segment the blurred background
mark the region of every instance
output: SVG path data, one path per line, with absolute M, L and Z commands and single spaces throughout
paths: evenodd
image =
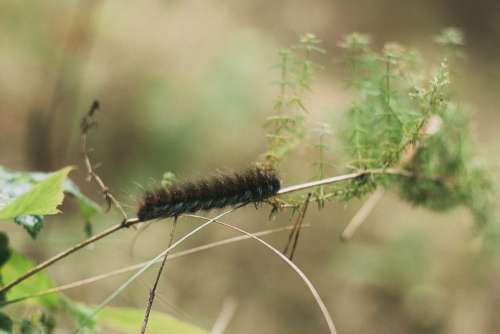
M 499 153 L 497 100 L 500 87 L 500 3 L 496 1 L 337 1 L 218 1 L 214 0 L 126 1 L 77 0 L 35 1 L 1 1 L 0 6 L 0 165 L 17 170 L 51 171 L 70 164 L 80 166 L 71 176 L 86 195 L 103 204 L 95 185 L 86 183 L 79 143 L 79 121 L 95 98 L 101 100 L 98 129 L 91 134 L 92 159 L 102 164 L 98 172 L 133 216 L 143 189 L 158 185 L 164 172 L 171 171 L 181 178 L 195 178 L 221 170 L 239 170 L 256 161 L 266 147 L 263 123 L 271 111 L 279 89 L 271 83 L 280 75 L 272 66 L 279 61 L 277 50 L 295 43 L 301 34 L 314 32 L 322 41 L 326 54 L 316 59 L 326 68 L 318 74 L 308 98 L 311 122 L 320 120 L 334 127 L 331 176 L 344 171 L 336 144 L 335 121 L 349 103 L 339 63 L 341 51 L 336 45 L 344 34 L 357 31 L 371 34 L 376 48 L 391 40 L 421 49 L 432 57 L 432 36 L 447 26 L 457 26 L 465 32 L 467 55 L 457 87 L 460 97 L 475 109 L 474 128 L 481 152 L 496 169 Z M 341 333 L 499 333 L 500 322 L 496 313 L 500 304 L 499 265 L 480 266 L 472 218 L 464 208 L 441 214 L 410 206 L 387 193 L 351 242 L 341 243 L 340 233 L 362 202 L 356 201 L 348 205 L 329 202 L 323 211 L 311 210 L 304 221 L 313 225 L 302 233 L 295 260 L 320 291 Z M 244 241 L 169 262 L 162 279 L 156 309 L 209 329 L 220 312 L 224 298 L 234 297 L 239 304 L 228 333 L 326 333 L 326 326 L 307 288 L 279 259 L 254 242 Z M 60 285 L 148 259 L 167 247 L 170 221 L 152 224 L 137 237 L 134 230 L 120 232 L 50 268 L 51 277 Z M 19 226 L 5 224 L 14 247 L 38 262 L 84 238 L 83 224 L 70 200 L 64 207 L 65 214 L 51 218 L 35 242 Z M 269 207 L 258 210 L 248 207 L 226 218 L 227 222 L 254 232 L 289 224 L 289 216 L 286 212 L 269 221 Z M 307 181 L 312 174 L 310 162 L 312 151 L 307 145 L 297 150 L 280 171 L 284 185 Z M 88 304 L 98 304 L 127 277 L 121 276 L 68 292 L 69 297 Z M 150 271 L 124 292 L 115 305 L 144 308 L 156 270 Z M 187 248 L 235 235 L 214 225 L 183 245 Z M 120 217 L 112 212 L 93 221 L 96 232 L 116 223 Z M 177 235 L 187 233 L 200 222 L 182 218 Z M 285 246 L 286 233 L 266 238 L 279 249 Z

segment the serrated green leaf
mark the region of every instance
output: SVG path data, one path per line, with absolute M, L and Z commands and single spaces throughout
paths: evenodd
M 119 331 L 123 333 L 137 333 L 138 329 L 141 325 L 144 317 L 144 310 L 124 307 L 106 307 L 98 314 L 97 319 L 102 326 Z M 155 334 L 171 333 L 194 334 L 206 334 L 209 332 L 199 327 L 179 320 L 167 314 L 154 311 L 152 311 L 150 315 L 148 327 L 148 333 Z
M 56 208 L 62 203 L 64 197 L 63 190 L 63 184 L 68 174 L 72 169 L 72 167 L 67 167 L 50 175 L 50 176 L 34 185 L 32 189 L 16 198 L 11 202 L 7 204 L 4 208 L 0 210 L 0 219 L 11 219 L 23 215 L 45 215 L 56 214 L 60 211 Z
M 22 195 L 32 190 L 35 185 L 53 175 L 53 173 L 33 172 L 22 172 L 12 171 L 0 166 L 0 209 L 4 208 L 13 201 Z M 86 224 L 90 224 L 92 218 L 101 211 L 99 205 L 91 200 L 80 192 L 79 188 L 68 178 L 66 178 L 63 185 L 64 193 L 73 196 L 78 202 L 81 214 L 84 219 Z M 27 217 L 20 218 L 16 217 L 15 222 L 25 227 L 32 237 L 36 236 L 37 227 L 41 227 L 39 220 L 45 218 L 41 215 L 23 215 Z M 34 222 L 38 223 L 32 226 Z

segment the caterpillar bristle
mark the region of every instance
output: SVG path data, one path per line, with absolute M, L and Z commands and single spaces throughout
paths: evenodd
M 160 188 L 154 191 L 147 191 L 140 205 L 137 215 L 140 221 L 145 221 L 160 218 L 176 217 L 185 213 L 193 213 L 201 210 L 206 211 L 213 209 L 251 203 L 259 203 L 270 197 L 276 195 L 280 188 L 280 181 L 276 171 L 256 167 L 243 172 L 230 175 L 221 174 L 211 178 L 203 179 L 196 182 L 178 182 L 167 188 Z

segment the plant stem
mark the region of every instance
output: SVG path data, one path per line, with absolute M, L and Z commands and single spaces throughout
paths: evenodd
M 403 176 L 408 177 L 414 176 L 414 174 L 400 169 L 389 168 L 385 169 L 371 169 L 343 175 L 327 178 L 320 180 L 303 183 L 286 187 L 281 189 L 276 195 L 281 195 L 294 192 L 316 187 L 319 186 L 336 183 L 353 179 L 366 175 L 382 174 Z
M 197 227 L 179 239 L 169 247 L 163 251 L 154 258 L 149 261 L 138 271 L 129 278 L 126 282 L 121 285 L 110 295 L 93 310 L 93 312 L 80 322 L 79 327 L 73 332 L 76 334 L 87 325 L 90 320 L 94 318 L 96 314 L 112 301 L 134 281 L 153 265 L 159 260 L 172 250 L 178 246 L 186 240 L 194 235 L 206 227 L 213 223 L 214 223 L 215 219 L 219 219 L 228 214 L 236 210 L 239 207 L 236 207 L 229 210 L 223 212 L 215 217 L 211 219 L 206 217 L 207 222 Z
M 330 334 L 337 334 L 337 332 L 333 321 L 325 305 L 315 287 L 307 277 L 297 265 L 296 265 L 278 250 L 265 241 L 246 231 L 240 228 L 223 222 L 216 219 L 212 219 L 216 223 L 220 225 L 224 226 L 237 231 L 240 233 L 244 234 L 257 241 L 269 249 L 288 265 L 292 269 L 296 272 L 309 289 L 319 307 L 324 318 L 327 324 Z M 186 215 L 188 216 L 204 220 L 210 220 L 210 219 L 202 216 L 194 215 Z
M 18 284 L 37 273 L 62 259 L 86 246 L 95 242 L 115 232 L 124 228 L 129 227 L 142 222 L 137 218 L 129 218 L 114 226 L 75 245 L 47 260 L 39 264 L 17 278 L 0 288 L 0 295 L 5 293 Z M 399 169 L 381 169 L 367 170 L 354 173 L 337 176 L 321 180 L 303 183 L 286 187 L 280 190 L 276 195 L 281 195 L 303 190 L 323 185 L 335 183 L 353 179 L 366 175 L 375 174 L 383 174 L 396 175 L 408 177 L 414 177 L 412 173 Z
M 150 313 L 154 300 L 161 275 L 165 266 L 166 261 L 169 254 L 167 251 L 163 257 L 163 258 L 155 280 L 153 287 L 150 291 L 148 302 L 145 312 L 143 323 L 141 330 L 141 334 L 145 334 L 146 332 L 148 322 Z M 175 230 L 177 223 L 177 217 L 175 217 L 171 230 L 168 246 L 169 249 L 171 247 L 174 239 Z
M 94 283 L 101 280 L 119 275 L 139 269 L 146 265 L 149 262 L 142 262 L 136 264 L 87 278 L 73 282 L 65 284 L 29 295 L 6 301 L 0 303 L 0 307 L 2 307 L 29 299 L 61 292 L 86 285 Z M 193 254 L 232 243 L 250 239 L 250 237 L 244 235 L 225 239 L 192 248 L 172 254 L 168 257 L 167 261 Z M 254 233 L 253 235 L 260 237 L 293 229 L 293 224 L 286 227 L 266 230 Z M 310 227 L 310 224 L 304 224 L 299 228 L 305 228 Z M 159 263 L 160 259 L 156 262 Z
M 43 262 L 32 268 L 24 274 L 15 279 L 9 283 L 0 288 L 0 295 L 6 292 L 16 285 L 56 262 L 79 250 L 84 247 L 97 241 L 119 230 L 133 225 L 140 222 L 137 218 L 132 218 L 113 226 L 108 229 L 85 240 L 75 245 L 47 260 Z

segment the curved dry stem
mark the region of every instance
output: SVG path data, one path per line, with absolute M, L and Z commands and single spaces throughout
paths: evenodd
M 265 241 L 246 231 L 238 227 L 216 220 L 219 218 L 214 218 L 213 221 L 218 224 L 229 228 L 237 231 L 240 233 L 244 234 L 257 241 L 269 249 L 282 260 L 291 268 L 296 272 L 309 289 L 319 307 L 324 318 L 327 324 L 330 334 L 337 334 L 337 332 L 333 321 L 324 303 L 319 294 L 314 286 L 300 268 L 291 261 L 278 250 Z M 208 218 L 202 216 L 194 215 L 185 215 L 203 220 L 208 220 Z
M 61 292 L 90 284 L 112 277 L 133 271 L 141 268 L 148 263 L 148 261 L 129 266 L 106 273 L 62 285 L 42 291 L 29 295 L 10 300 L 4 302 L 0 302 L 0 307 L 9 305 L 29 299 L 43 296 Z M 251 237 L 244 235 L 229 238 L 214 242 L 171 254 L 168 258 L 167 261 L 204 251 L 210 249 L 219 247 L 240 241 L 251 239 Z M 254 233 L 253 235 L 260 237 L 293 229 L 293 224 L 282 228 L 271 229 Z M 310 227 L 312 225 L 304 224 L 300 228 Z M 158 264 L 161 260 L 156 261 Z
M 89 238 L 73 246 L 45 261 L 32 268 L 22 275 L 0 288 L 0 294 L 4 294 L 8 291 L 13 287 L 42 270 L 75 252 L 123 228 L 130 226 L 139 222 L 138 218 L 134 218 L 123 221 L 123 222 L 113 226 L 104 231 Z
M 101 303 L 100 303 L 88 317 L 81 322 L 79 326 L 74 333 L 79 333 L 79 331 L 87 325 L 90 320 L 94 318 L 96 314 L 112 301 L 134 281 L 140 276 L 148 269 L 154 264 L 159 261 L 167 254 L 186 240 L 194 235 L 204 228 L 215 222 L 217 218 L 218 219 L 232 212 L 238 208 L 233 208 L 222 213 L 211 219 L 206 217 L 207 222 L 199 226 L 179 239 L 169 247 L 163 251 L 154 258 L 146 263 L 142 268 L 133 275 L 123 284 L 119 287 L 109 296 Z

